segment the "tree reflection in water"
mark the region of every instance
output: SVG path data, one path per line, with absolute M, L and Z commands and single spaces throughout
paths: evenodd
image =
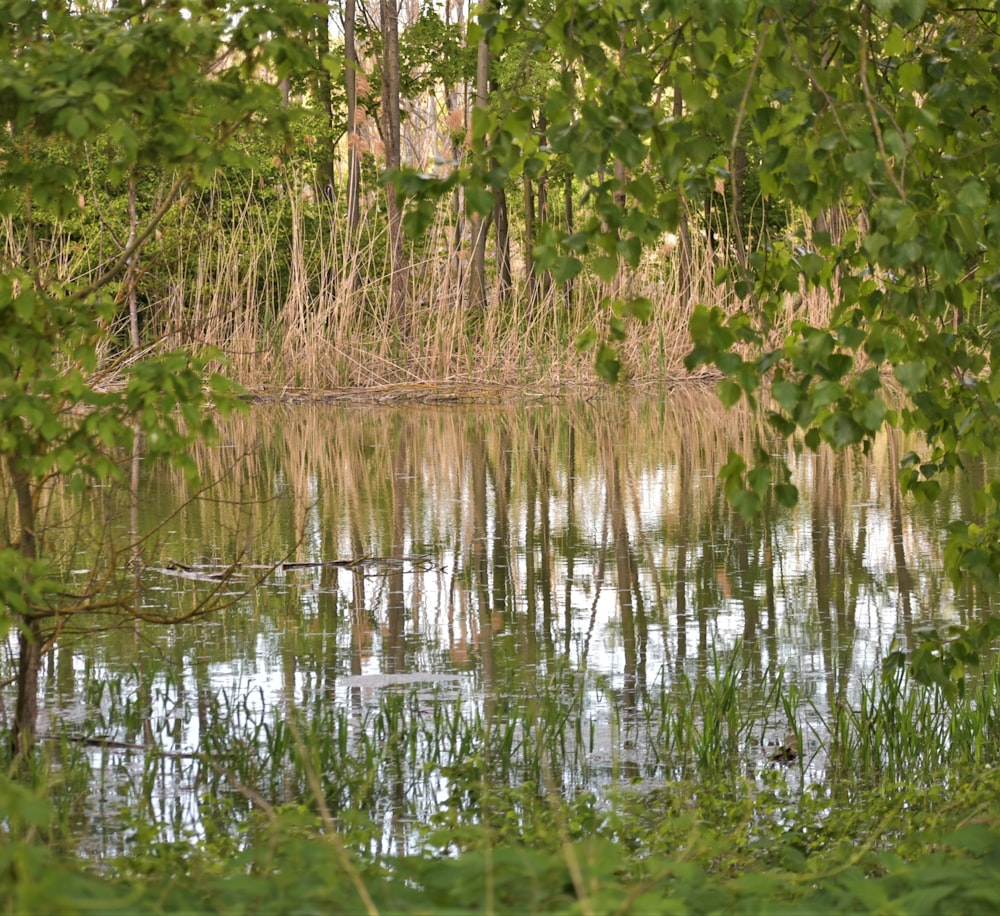
M 798 682 L 820 722 L 825 710 L 856 702 L 858 680 L 874 670 L 894 638 L 908 646 L 918 625 L 951 613 L 967 620 L 984 610 L 973 593 L 955 594 L 943 575 L 939 543 L 949 499 L 931 509 L 901 497 L 894 473 L 903 444 L 892 433 L 879 441 L 871 456 L 806 452 L 794 460 L 801 501 L 793 510 L 769 500 L 760 518 L 747 522 L 730 508 L 713 476 L 731 451 L 770 447 L 765 423 L 748 413 L 721 410 L 712 393 L 674 392 L 661 398 L 446 406 L 259 406 L 225 424 L 223 448 L 199 450 L 195 460 L 216 486 L 173 518 L 187 485 L 173 472 L 144 463 L 130 493 L 100 495 L 70 513 L 78 525 L 119 524 L 123 540 L 172 519 L 145 548 L 142 601 L 194 602 L 201 585 L 155 573 L 166 557 L 189 563 L 312 564 L 272 575 L 215 618 L 173 631 L 100 632 L 54 651 L 42 700 L 49 715 L 98 721 L 101 711 L 78 701 L 84 679 L 138 679 L 136 715 L 113 726 L 121 740 L 182 749 L 212 730 L 215 697 L 244 695 L 247 712 L 291 721 L 295 708 L 350 710 L 357 741 L 387 692 L 416 691 L 420 710 L 435 702 L 421 678 L 449 684 L 446 702 L 499 736 L 512 696 L 541 697 L 554 684 L 583 684 L 582 694 L 568 696 L 561 741 L 578 744 L 556 782 L 594 788 L 619 778 L 656 778 L 668 764 L 649 729 L 658 702 L 684 679 L 714 678 L 719 658 L 739 647 L 742 683 L 764 695 L 779 676 Z M 399 847 L 413 774 L 400 764 L 388 785 L 394 843 Z M 774 709 L 757 741 L 780 741 L 789 723 Z M 422 746 L 413 736 L 397 735 L 418 757 Z M 173 820 L 197 819 L 191 801 Z M 294 778 L 286 785 L 288 801 L 298 792 Z M 518 733 L 518 740 L 554 740 Z

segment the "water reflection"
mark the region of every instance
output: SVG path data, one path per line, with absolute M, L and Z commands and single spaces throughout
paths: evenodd
M 670 770 L 652 721 L 669 685 L 716 671 L 717 660 L 738 647 L 745 670 L 763 684 L 783 671 L 805 690 L 815 714 L 855 701 L 859 680 L 874 669 L 894 638 L 908 645 L 917 625 L 949 615 L 966 620 L 986 609 L 976 594 L 955 594 L 942 573 L 939 532 L 964 497 L 958 488 L 936 507 L 919 507 L 901 498 L 894 474 L 902 443 L 887 434 L 870 456 L 828 453 L 791 455 L 802 499 L 793 511 L 770 501 L 760 519 L 748 524 L 729 507 L 714 478 L 730 451 L 770 445 L 764 425 L 746 413 L 722 411 L 711 394 L 675 392 L 661 399 L 434 407 L 261 406 L 225 425 L 222 443 L 193 456 L 214 486 L 183 506 L 188 490 L 182 476 L 135 458 L 130 491 L 94 493 L 76 518 L 113 519 L 124 542 L 143 537 L 134 563 L 137 607 L 146 614 L 195 608 L 209 590 L 230 602 L 226 609 L 176 628 L 129 624 L 66 641 L 51 654 L 43 700 L 52 733 L 58 720 L 132 746 L 160 745 L 174 754 L 144 768 L 141 752 L 115 756 L 118 783 L 144 789 L 156 815 L 180 831 L 200 828 L 197 792 L 209 778 L 186 754 L 201 749 L 225 712 L 229 729 L 245 729 L 247 742 L 273 737 L 296 708 L 342 711 L 346 745 L 365 747 L 386 691 L 407 691 L 418 719 L 440 704 L 501 730 L 509 695 L 573 673 L 583 687 L 567 699 L 563 787 L 595 787 L 626 778 L 662 776 Z M 435 740 L 427 734 L 383 784 L 391 843 L 404 843 L 399 817 L 419 796 L 430 811 L 448 787 L 441 768 L 420 784 L 419 754 Z M 302 783 L 286 768 L 273 777 L 268 803 L 294 801 Z M 757 743 L 782 737 L 788 725 L 777 712 Z M 231 581 L 209 583 L 202 578 L 236 563 Z M 97 562 L 75 543 L 74 569 Z M 531 738 L 520 725 L 507 735 L 512 747 Z M 105 798 L 93 787 L 95 823 Z M 249 797 L 263 786 L 237 786 Z

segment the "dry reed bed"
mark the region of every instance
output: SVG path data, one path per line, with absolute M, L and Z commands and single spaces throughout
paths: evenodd
M 373 208 L 356 233 L 349 232 L 338 202 L 318 202 L 302 194 L 306 178 L 290 169 L 283 187 L 264 187 L 252 176 L 220 176 L 210 189 L 187 196 L 169 215 L 142 255 L 136 274 L 146 351 L 177 346 L 214 346 L 227 356 L 227 372 L 250 390 L 264 393 L 313 391 L 348 396 L 363 390 L 384 401 L 394 397 L 489 399 L 512 387 L 543 393 L 594 386 L 593 354 L 575 350 L 574 341 L 592 326 L 601 334 L 608 328 L 608 298 L 644 296 L 655 305 L 649 322 L 628 321 L 625 339 L 617 344 L 627 378 L 640 384 L 692 378 L 682 365 L 690 344 L 687 328 L 695 304 L 719 305 L 733 311 L 754 307 L 714 282 L 720 259 L 695 232 L 686 276 L 680 276 L 680 260 L 665 250 L 650 252 L 636 271 L 625 268 L 611 285 L 584 272 L 568 287 L 541 279 L 539 299 L 531 301 L 522 237 L 512 234 L 513 287 L 508 298 L 499 302 L 494 277 L 491 303 L 482 311 L 468 306 L 468 242 L 457 237 L 454 214 L 443 203 L 424 239 L 409 243 L 408 306 L 405 329 L 388 321 L 387 291 L 390 272 L 382 217 Z M 35 257 L 47 281 L 70 284 L 94 277 L 117 251 L 113 236 L 102 222 L 80 229 L 91 217 L 83 213 L 74 224 L 54 225 L 35 244 Z M 808 293 L 790 297 L 786 318 L 773 332 L 777 342 L 795 317 L 821 324 L 831 307 L 824 295 Z M 25 240 L 12 218 L 0 221 L 0 260 L 23 264 Z M 123 352 L 128 316 L 123 312 L 110 330 L 119 337 L 102 343 L 109 370 L 139 355 Z M 456 394 L 427 392 L 431 381 Z M 124 288 L 108 292 L 126 303 Z M 703 370 L 695 377 L 710 381 L 712 374 Z
M 263 199 L 254 183 L 213 189 L 202 202 L 181 210 L 173 245 L 148 254 L 156 284 L 153 328 L 166 345 L 196 342 L 217 347 L 227 354 L 235 378 L 252 390 L 373 390 L 435 382 L 446 386 L 539 385 L 550 391 L 594 382 L 592 354 L 577 352 L 572 342 L 592 325 L 601 333 L 608 321 L 607 297 L 646 296 L 655 306 L 649 322 L 628 321 L 627 338 L 618 345 L 629 378 L 639 381 L 689 378 L 682 361 L 690 345 L 686 326 L 696 303 L 746 308 L 714 280 L 718 258 L 696 236 L 687 277 L 679 276 L 679 263 L 661 252 L 607 285 L 584 272 L 568 287 L 543 282 L 539 301 L 531 302 L 521 239 L 512 238 L 514 275 L 511 295 L 481 311 L 468 307 L 467 247 L 457 240 L 453 215 L 443 205 L 425 238 L 409 245 L 409 293 L 406 329 L 389 323 L 386 302 L 389 272 L 385 238 L 374 213 L 353 236 L 336 204 L 302 200 L 300 179 L 291 174 L 283 193 Z M 821 321 L 829 306 L 820 296 L 797 296 L 794 316 Z M 220 212 L 215 201 L 225 193 L 232 211 Z

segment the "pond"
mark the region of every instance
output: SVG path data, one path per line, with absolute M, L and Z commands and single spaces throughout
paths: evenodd
M 652 397 L 637 394 L 573 401 L 521 399 L 430 405 L 261 404 L 222 424 L 220 442 L 191 454 L 207 483 L 193 490 L 180 472 L 134 457 L 130 487 L 97 489 L 60 507 L 57 545 L 80 582 L 117 561 L 124 614 L 89 618 L 48 655 L 43 681 L 41 734 L 89 739 L 72 745 L 90 761 L 91 780 L 78 788 L 79 831 L 94 856 L 121 852 L 137 819 L 157 824 L 166 837 L 199 836 L 240 813 L 312 799 L 344 824 L 364 824 L 373 849 L 410 850 L 436 826 L 447 830 L 487 782 L 531 785 L 538 791 L 601 793 L 621 783 L 656 786 L 713 754 L 736 755 L 751 779 L 768 769 L 789 728 L 800 734 L 799 778 L 822 779 L 824 760 L 816 751 L 834 708 L 858 706 L 861 689 L 895 641 L 906 648 L 922 623 L 972 620 L 988 609 L 973 592 L 955 593 L 942 571 L 941 531 L 966 497 L 958 487 L 934 506 L 917 506 L 901 496 L 893 470 L 907 446 L 895 433 L 883 434 L 871 452 L 789 454 L 801 497 L 793 510 L 769 501 L 761 518 L 748 524 L 728 505 L 715 476 L 730 452 L 775 447 L 761 418 L 721 408 L 711 392 L 680 389 Z M 170 627 L 156 622 L 163 614 L 190 618 Z

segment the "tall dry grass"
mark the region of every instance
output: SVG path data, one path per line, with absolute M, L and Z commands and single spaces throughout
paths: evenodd
M 618 347 L 628 377 L 639 382 L 684 377 L 683 359 L 690 347 L 687 326 L 695 304 L 719 305 L 730 310 L 754 308 L 714 281 L 726 240 L 711 248 L 704 237 L 692 231 L 687 259 L 664 247 L 647 253 L 637 270 L 626 269 L 609 285 L 585 271 L 567 288 L 543 278 L 533 302 L 525 241 L 512 219 L 512 289 L 501 302 L 494 256 L 488 266 L 490 301 L 484 310 L 469 307 L 469 240 L 458 231 L 450 204 L 444 201 L 424 238 L 408 242 L 408 326 L 399 329 L 390 319 L 387 300 L 390 271 L 380 192 L 371 194 L 359 230 L 349 231 L 341 200 L 316 200 L 306 171 L 288 167 L 278 187 L 253 174 L 221 175 L 211 188 L 186 195 L 142 254 L 137 275 L 145 349 L 206 345 L 216 347 L 228 356 L 230 373 L 245 386 L 257 390 L 386 388 L 403 385 L 535 385 L 550 388 L 595 383 L 592 352 L 579 353 L 573 342 L 589 328 L 607 333 L 610 299 L 643 296 L 654 304 L 649 322 L 630 321 Z M 37 244 L 34 260 L 50 277 L 69 284 L 93 276 L 113 240 L 94 239 L 78 242 L 79 228 L 55 229 Z M 799 317 L 821 324 L 830 303 L 812 292 L 789 297 L 786 321 Z M 24 240 L 10 218 L 0 223 L 0 254 L 11 264 L 24 257 Z M 142 354 L 126 353 L 124 324 L 103 349 L 111 366 Z
M 583 274 L 574 281 L 572 300 L 558 283 L 542 284 L 541 298 L 531 301 L 522 240 L 512 237 L 513 289 L 501 303 L 493 277 L 491 302 L 484 311 L 468 308 L 468 242 L 457 237 L 453 216 L 444 203 L 424 239 L 408 242 L 409 326 L 402 330 L 390 323 L 387 310 L 388 248 L 376 197 L 359 233 L 349 233 L 339 201 L 317 202 L 303 176 L 289 170 L 282 188 L 263 194 L 255 183 L 220 185 L 213 193 L 240 202 L 227 226 L 209 212 L 202 230 L 191 229 L 187 246 L 179 245 L 165 263 L 168 283 L 156 333 L 166 342 L 196 340 L 221 348 L 230 358 L 234 377 L 253 390 L 374 388 L 404 384 L 445 383 L 571 385 L 595 381 L 591 353 L 578 353 L 573 342 L 588 327 L 607 328 L 609 294 L 648 297 L 655 305 L 649 322 L 632 321 L 620 348 L 629 376 L 644 380 L 681 376 L 688 346 L 687 323 L 696 302 L 727 305 L 726 293 L 712 281 L 718 262 L 695 238 L 687 277 L 680 276 L 679 262 L 664 252 L 643 262 L 639 270 L 624 272 L 613 287 Z

